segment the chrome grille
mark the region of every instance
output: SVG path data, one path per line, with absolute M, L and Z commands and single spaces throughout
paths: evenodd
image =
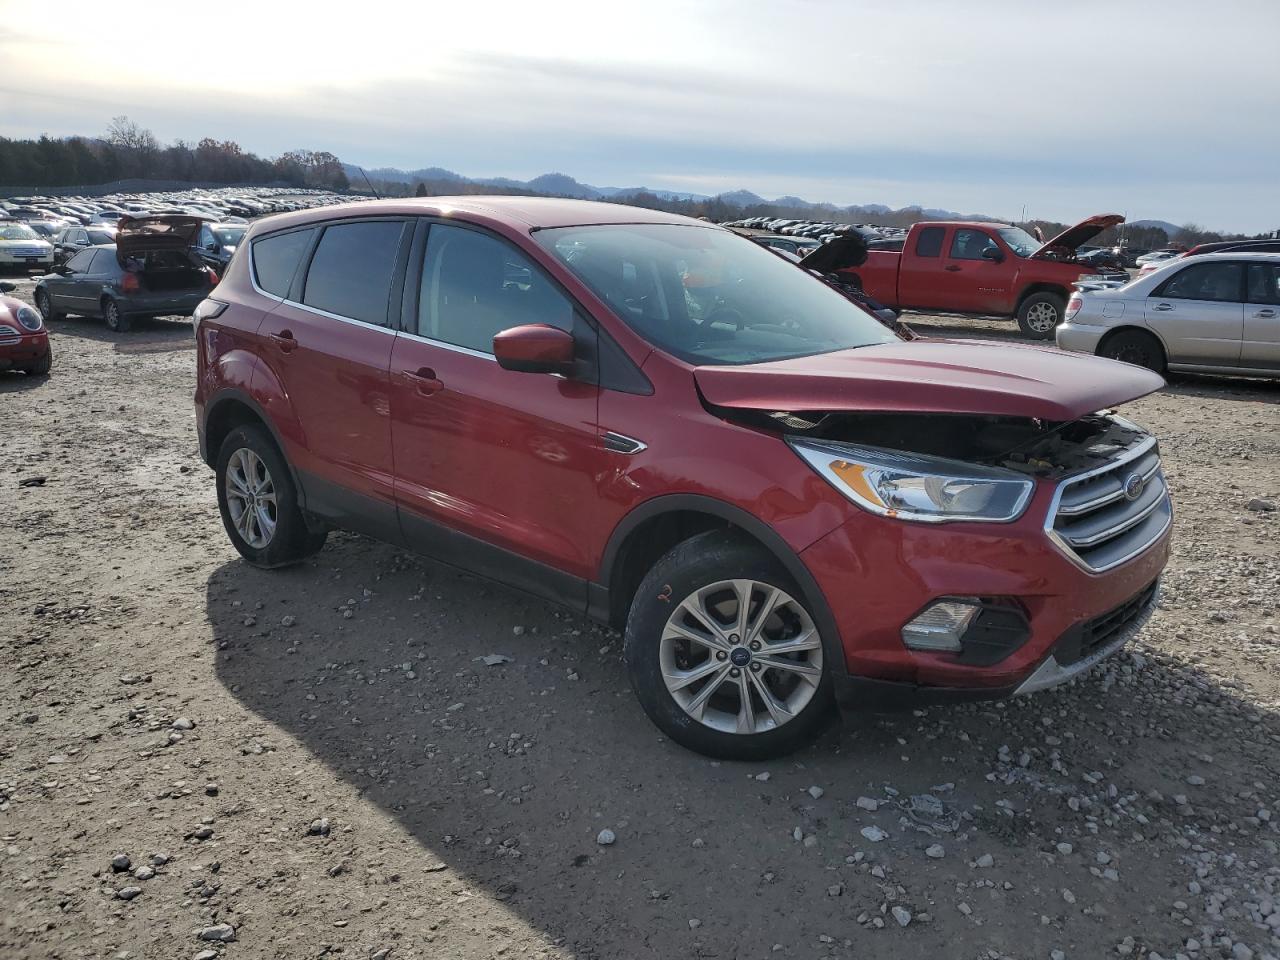
M 8 345 L 16 343 L 21 339 L 21 333 L 17 330 L 8 326 L 0 326 L 0 345 Z
M 1103 466 L 1066 479 L 1059 485 L 1045 529 L 1061 549 L 1088 571 L 1101 572 L 1117 566 L 1141 554 L 1165 533 L 1172 521 L 1172 507 L 1155 439 L 1148 437 Z

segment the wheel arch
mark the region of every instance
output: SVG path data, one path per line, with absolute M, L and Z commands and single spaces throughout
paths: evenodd
M 1025 301 L 1030 297 L 1039 293 L 1050 293 L 1062 297 L 1064 302 L 1069 299 L 1069 290 L 1061 284 L 1044 281 L 1039 281 L 1027 285 L 1019 294 L 1015 303 L 1015 314 L 1020 312 Z
M 1146 335 L 1154 339 L 1159 346 L 1164 356 L 1166 363 L 1170 361 L 1170 352 L 1167 344 L 1159 332 L 1148 326 L 1135 323 L 1126 323 L 1108 330 L 1099 341 L 1095 352 L 1099 355 L 1106 344 L 1122 333 L 1128 333 L 1135 332 Z
M 844 674 L 846 662 L 840 632 L 822 589 L 798 555 L 771 526 L 743 509 L 701 494 L 672 494 L 651 499 L 633 509 L 618 523 L 605 548 L 599 568 L 598 584 L 604 591 L 592 590 L 591 615 L 623 630 L 637 588 L 653 564 L 677 544 L 697 534 L 716 529 L 733 529 L 763 549 L 781 564 L 801 590 L 820 631 L 826 659 L 836 673 Z
M 204 417 L 204 438 L 205 462 L 211 467 L 216 467 L 218 452 L 227 435 L 237 427 L 247 425 L 258 425 L 263 427 L 268 433 L 288 468 L 301 505 L 305 508 L 305 491 L 294 467 L 285 452 L 286 448 L 280 433 L 261 406 L 245 391 L 235 388 L 224 388 L 207 406 Z

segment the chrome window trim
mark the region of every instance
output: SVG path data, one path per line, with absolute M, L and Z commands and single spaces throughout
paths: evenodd
M 370 323 L 359 319 L 333 313 L 305 304 L 285 298 L 277 298 L 281 303 L 322 317 L 352 324 L 364 328 L 394 335 L 397 331 L 389 326 Z
M 1083 480 L 1113 471 L 1144 456 L 1158 445 L 1155 436 L 1149 436 L 1134 448 L 1109 463 L 1068 477 L 1059 482 L 1049 506 L 1043 528 L 1050 541 L 1072 562 L 1080 569 L 1090 575 L 1101 575 L 1138 557 L 1165 536 L 1173 522 L 1172 504 L 1167 482 L 1161 469 L 1159 475 L 1165 487 L 1164 496 L 1157 501 L 1158 506 L 1168 505 L 1168 519 L 1155 536 L 1127 554 L 1101 567 L 1091 566 L 1056 532 L 1055 525 L 1061 500 L 1068 487 Z
M 491 361 L 497 363 L 496 358 L 493 354 L 431 338 L 418 334 L 405 331 L 399 331 L 399 335 L 410 339 L 453 352 Z

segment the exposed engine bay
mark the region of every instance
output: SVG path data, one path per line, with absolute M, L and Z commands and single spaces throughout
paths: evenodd
M 1106 410 L 1073 421 L 1055 422 L 1019 417 L 931 414 L 872 413 L 806 413 L 733 410 L 721 408 L 718 412 L 727 419 L 796 436 L 877 447 L 1008 468 L 1034 476 L 1055 478 L 1080 472 L 1115 460 L 1119 453 L 1148 437 L 1144 430 Z

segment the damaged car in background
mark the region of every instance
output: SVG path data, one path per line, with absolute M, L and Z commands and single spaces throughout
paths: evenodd
M 622 630 L 630 683 L 650 719 L 675 742 L 712 756 L 743 759 L 779 756 L 811 740 L 833 713 L 1028 694 L 1074 678 L 1121 647 L 1150 617 L 1169 550 L 1172 509 L 1155 438 L 1113 410 L 1164 385 L 1154 372 L 1105 359 L 973 341 L 907 340 L 796 263 L 713 224 L 622 205 L 542 198 L 461 197 L 386 201 L 278 216 L 251 225 L 219 288 L 198 308 L 196 418 L 202 456 L 214 471 L 220 511 L 230 542 L 249 563 L 278 568 L 316 553 L 332 528 L 356 529 L 561 604 Z
M 110 331 L 118 333 L 127 332 L 135 319 L 162 316 L 189 316 L 218 282 L 218 275 L 191 250 L 202 225 L 200 219 L 180 214 L 120 218 L 114 242 L 83 247 L 52 273 L 38 278 L 34 293 L 35 304 L 46 322 L 56 321 L 69 314 L 102 318 Z

